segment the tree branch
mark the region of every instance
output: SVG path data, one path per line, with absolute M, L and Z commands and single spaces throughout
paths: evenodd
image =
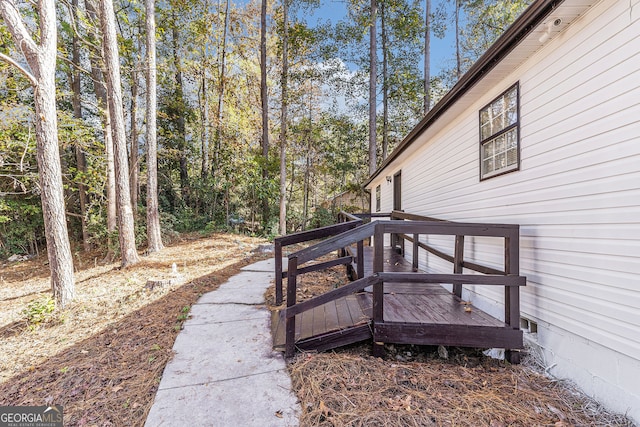
M 69 65 L 74 69 L 83 73 L 90 77 L 91 77 L 91 72 L 88 70 L 76 64 L 71 60 L 67 58 L 58 52 L 57 54 L 57 58 L 63 61 Z
M 0 52 L 0 59 L 16 67 L 19 71 L 23 73 L 32 84 L 35 88 L 39 85 L 37 80 L 28 70 L 18 63 L 12 58 Z
M 16 45 L 21 52 L 27 56 L 34 56 L 38 55 L 38 46 L 31 37 L 18 10 L 12 0 L 0 0 L 0 15 L 2 15 L 8 28 L 12 34 L 16 42 Z

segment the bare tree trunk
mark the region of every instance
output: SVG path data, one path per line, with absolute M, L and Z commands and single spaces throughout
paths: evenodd
M 185 115 L 183 108 L 186 104 L 184 101 L 184 88 L 182 70 L 179 52 L 178 29 L 174 20 L 174 24 L 172 28 L 173 58 L 175 69 L 175 73 L 176 95 L 179 99 L 181 107 L 177 121 L 177 130 L 179 141 L 178 140 L 180 178 L 181 192 L 182 198 L 186 205 L 190 206 L 190 188 L 188 174 L 188 164 L 186 144 L 186 126 Z
M 377 8 L 376 0 L 371 0 L 370 35 L 370 69 L 369 92 L 369 174 L 371 175 L 377 170 L 377 153 L 376 114 L 377 72 L 377 42 L 376 38 Z
M 121 264 L 124 268 L 139 262 L 135 244 L 134 221 L 130 196 L 129 173 L 122 97 L 119 58 L 116 36 L 115 17 L 112 0 L 101 0 L 100 5 L 100 13 L 105 59 L 106 79 L 113 141 L 114 145 L 114 159 L 116 182 L 116 202 L 119 231 L 119 240 L 122 260 Z
M 207 178 L 209 173 L 209 116 L 206 67 L 203 67 L 201 81 L 199 99 L 199 103 L 201 119 L 201 156 L 202 154 L 201 163 L 201 178 L 204 182 Z
M 146 27 L 146 50 L 147 54 L 146 63 L 147 72 L 146 79 L 147 90 L 146 95 L 146 129 L 147 151 L 147 227 L 148 249 L 150 253 L 159 251 L 163 249 L 158 203 L 157 155 L 156 120 L 156 47 L 155 0 L 145 0 Z
M 456 43 L 456 74 L 458 81 L 462 75 L 461 66 L 461 60 L 460 47 L 459 36 L 460 30 L 459 26 L 460 4 L 460 0 L 456 0 L 455 7 L 455 21 Z
M 295 179 L 296 175 L 295 174 L 296 171 L 295 166 L 295 162 L 291 162 L 291 171 L 290 173 L 291 177 L 287 202 L 290 205 L 293 198 L 294 187 Z
M 96 44 L 100 47 L 94 47 L 92 54 L 90 55 L 91 73 L 93 83 L 100 110 L 103 123 L 103 132 L 105 148 L 105 157 L 107 168 L 106 192 L 107 202 L 107 230 L 109 234 L 109 240 L 117 229 L 116 196 L 115 172 L 113 143 L 110 117 L 105 79 L 101 68 L 104 56 L 104 52 L 102 46 L 101 35 L 97 33 Z M 85 0 L 85 3 L 89 17 L 94 21 L 98 33 L 100 33 L 98 12 L 95 4 L 93 0 Z M 110 241 L 108 247 L 112 247 Z
M 227 38 L 229 22 L 229 5 L 230 1 L 226 0 L 222 43 L 221 50 L 220 65 L 218 93 L 218 98 L 216 116 L 216 126 L 214 154 L 213 168 L 215 173 L 219 166 L 219 159 L 221 148 L 223 110 L 223 106 L 225 90 L 226 76 L 226 58 Z
M 138 152 L 139 148 L 138 139 L 137 116 L 138 81 L 138 72 L 134 69 L 132 73 L 131 101 L 130 122 L 131 130 L 130 153 L 130 191 L 131 203 L 134 214 L 137 213 L 139 188 L 138 184 L 139 180 L 139 157 Z
M 307 225 L 308 221 L 309 201 L 309 184 L 311 159 L 310 158 L 311 144 L 310 140 L 311 136 L 309 131 L 309 136 L 308 147 L 306 155 L 306 166 L 304 175 L 303 188 L 303 218 L 302 231 L 306 230 Z
M 38 2 L 39 45 L 34 42 L 12 0 L 0 0 L 0 13 L 15 42 L 25 57 L 33 75 L 18 65 L 16 61 L 10 61 L 15 65 L 28 77 L 34 87 L 34 94 L 37 152 L 37 160 L 39 171 L 39 181 L 41 188 L 41 197 L 53 295 L 58 305 L 63 309 L 75 296 L 75 287 L 73 271 L 73 262 L 67 228 L 60 157 L 58 144 L 55 76 L 57 45 L 55 6 L 51 1 Z M 9 60 L 4 54 L 2 59 Z
M 200 177 L 204 184 L 209 176 L 210 148 L 210 122 L 207 77 L 207 71 L 210 67 L 208 55 L 208 48 L 205 44 L 202 48 L 201 72 L 202 72 L 198 98 L 201 120 L 201 171 Z M 208 15 L 209 11 L 209 0 L 204 0 L 204 13 Z M 197 204 L 200 204 L 200 199 Z
M 117 231 L 118 224 L 117 217 L 116 185 L 115 164 L 113 136 L 112 123 L 105 88 L 105 98 L 101 103 L 104 109 L 104 133 L 105 153 L 107 168 L 107 181 L 106 185 L 107 203 L 107 231 L 111 235 Z M 106 81 L 104 84 L 106 89 Z
M 71 73 L 72 101 L 74 117 L 82 120 L 81 88 L 80 74 L 78 70 L 80 66 L 80 57 L 77 34 L 74 32 L 72 39 L 72 62 L 75 67 Z M 90 238 L 87 225 L 86 211 L 88 203 L 88 200 L 85 183 L 81 181 L 78 185 L 78 192 L 80 207 L 81 222 L 83 246 L 84 251 L 91 251 Z M 75 151 L 77 168 L 82 174 L 86 173 L 86 157 L 81 145 L 75 144 Z M 77 18 L 78 0 L 72 0 L 72 11 L 75 21 Z
M 268 103 L 267 80 L 267 64 L 266 41 L 267 25 L 266 21 L 267 13 L 267 0 L 262 0 L 261 7 L 261 25 L 260 48 L 260 61 L 261 81 L 260 90 L 262 109 L 262 153 L 265 160 L 262 170 L 262 177 L 265 182 L 268 178 L 268 158 L 269 142 Z M 269 202 L 268 197 L 262 195 L 262 217 L 263 225 L 267 225 L 269 214 Z
M 431 42 L 430 44 L 431 24 L 431 0 L 426 0 L 425 9 L 425 27 L 424 50 L 424 114 L 426 115 L 431 108 L 430 83 L 430 50 Z
M 283 0 L 283 29 L 282 52 L 281 101 L 281 123 L 280 146 L 280 189 L 279 212 L 279 231 L 280 235 L 286 235 L 287 231 L 286 216 L 286 152 L 288 93 L 287 89 L 288 81 L 288 0 Z
M 388 39 L 386 29 L 386 6 L 384 1 L 380 4 L 381 22 L 381 28 L 382 50 L 383 58 L 382 69 L 383 67 L 382 77 L 383 81 L 382 85 L 383 95 L 383 119 L 382 136 L 383 140 L 382 155 L 383 162 L 387 156 L 389 143 L 388 114 L 389 116 L 388 99 L 389 86 L 388 77 Z

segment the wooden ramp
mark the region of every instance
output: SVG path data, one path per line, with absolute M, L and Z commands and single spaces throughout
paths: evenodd
M 371 300 L 366 293 L 359 293 L 338 299 L 324 304 L 311 310 L 296 315 L 296 328 L 295 337 L 296 345 L 299 349 L 323 351 L 372 338 L 371 323 L 371 315 L 372 311 Z M 272 330 L 274 349 L 284 351 L 285 337 L 285 330 L 282 312 L 278 311 L 272 313 Z
M 466 302 L 438 284 L 428 283 L 395 283 L 384 283 L 383 322 L 373 322 L 373 296 L 371 289 L 335 300 L 296 315 L 295 345 L 298 349 L 323 351 L 361 341 L 374 339 L 379 342 L 428 345 L 438 345 L 489 348 L 494 347 L 512 349 L 523 349 L 522 332 L 495 318 Z M 384 255 L 384 272 L 412 272 L 412 266 L 400 255 L 388 248 Z M 280 312 L 274 312 L 272 319 L 272 329 L 275 349 L 284 350 L 285 342 L 284 321 Z M 371 258 L 373 249 L 365 246 L 365 277 L 372 275 Z

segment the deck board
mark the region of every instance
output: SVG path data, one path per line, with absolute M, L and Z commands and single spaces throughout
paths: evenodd
M 343 329 L 340 325 L 336 302 L 335 301 L 332 303 L 328 303 L 323 305 L 324 311 L 324 324 L 320 325 L 319 322 L 315 322 L 322 327 L 318 330 L 327 331 Z M 314 326 L 314 332 L 316 329 Z
M 335 302 L 336 309 L 338 317 L 338 321 L 341 328 L 345 328 L 351 325 L 355 324 L 350 310 L 347 302 L 345 297 L 344 299 L 340 299 Z
M 384 299 L 383 322 L 371 328 L 373 296 L 370 289 L 332 301 L 296 316 L 296 343 L 300 348 L 324 350 L 372 338 L 374 332 L 386 342 L 395 342 L 489 347 L 522 348 L 522 332 L 509 327 L 503 322 L 493 317 L 474 306 L 466 303 L 439 284 L 407 283 L 385 283 L 384 288 Z M 387 248 L 385 252 L 384 271 L 411 272 L 413 267 L 400 255 Z M 282 349 L 285 343 L 283 315 L 274 314 L 272 320 L 274 348 Z M 372 274 L 372 247 L 365 247 L 365 275 Z M 467 305 L 472 310 L 466 311 Z

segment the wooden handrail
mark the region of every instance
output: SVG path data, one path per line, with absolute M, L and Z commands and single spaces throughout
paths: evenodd
M 391 219 L 397 219 L 417 221 L 425 221 L 446 222 L 452 222 L 446 220 L 425 216 L 407 213 L 403 211 L 393 210 L 390 215 L 389 215 Z
M 339 235 L 331 237 L 316 244 L 296 252 L 289 255 L 290 259 L 294 257 L 298 258 L 298 263 L 301 264 L 317 258 L 338 249 L 343 248 L 352 244 L 370 237 L 373 233 L 375 225 L 374 223 L 369 223 L 349 230 Z
M 333 301 L 351 294 L 363 291 L 364 289 L 377 283 L 382 279 L 378 275 L 373 275 L 352 282 L 313 298 L 296 304 L 285 309 L 285 317 L 290 318 L 305 311 L 307 311 L 329 302 Z
M 340 222 L 346 222 L 341 220 L 344 219 L 347 221 L 354 221 L 358 220 L 362 221 L 362 217 L 356 214 L 352 214 L 344 211 L 340 211 L 338 215 Z
M 445 283 L 464 284 L 487 285 L 512 286 L 526 286 L 526 278 L 522 276 L 504 275 L 488 275 L 466 274 L 441 274 L 419 273 L 380 272 L 376 274 L 384 282 L 421 283 Z
M 275 281 L 275 294 L 276 304 L 281 304 L 283 300 L 283 294 L 282 279 L 287 273 L 283 271 L 282 258 L 283 247 L 295 244 L 332 236 L 338 235 L 346 231 L 354 228 L 362 224 L 362 219 L 357 218 L 353 220 L 311 230 L 300 232 L 278 237 L 274 239 L 274 245 Z
M 358 218 L 353 220 L 305 231 L 289 234 L 275 238 L 275 241 L 281 241 L 282 246 L 286 246 L 298 243 L 301 243 L 321 238 L 333 236 L 341 233 L 349 229 L 356 227 L 362 223 L 362 219 Z
M 462 267 L 471 270 L 485 274 L 495 274 L 502 275 L 506 274 L 504 270 L 500 270 L 495 268 L 486 266 L 468 261 L 462 260 Z M 414 247 L 423 249 L 432 254 L 438 256 L 438 257 L 451 263 L 454 263 L 454 256 L 449 255 L 425 243 L 418 240 L 416 246 Z M 409 236 L 405 234 L 399 234 L 400 237 L 413 243 L 417 240 L 413 237 Z M 414 256 L 414 260 L 418 257 Z
M 378 226 L 384 226 L 384 233 L 407 234 L 427 234 L 450 235 L 483 236 L 504 237 L 508 237 L 512 236 L 513 232 L 519 230 L 519 226 L 511 224 L 494 224 L 472 223 L 439 222 L 431 221 L 412 221 L 408 222 L 400 221 L 375 221 Z

